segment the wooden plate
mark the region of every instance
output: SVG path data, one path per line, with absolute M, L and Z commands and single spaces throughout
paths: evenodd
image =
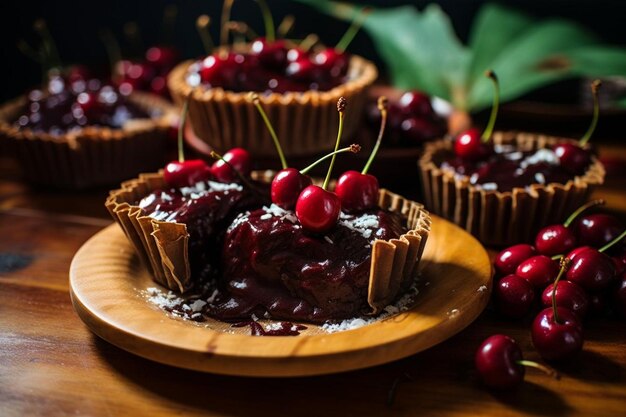
M 325 374 L 351 370 L 382 364 L 420 352 L 449 338 L 467 326 L 481 313 L 488 301 L 491 289 L 491 266 L 487 253 L 477 240 L 458 227 L 438 217 L 433 217 L 432 231 L 424 254 L 419 293 L 414 306 L 410 310 L 357 329 L 330 334 L 311 324 L 300 336 L 267 337 L 249 336 L 249 329 L 233 329 L 227 324 L 216 321 L 199 324 L 171 317 L 141 296 L 140 291 L 150 287 L 156 287 L 118 225 L 111 225 L 92 237 L 76 254 L 70 267 L 70 289 L 72 301 L 79 316 L 95 334 L 124 350 L 155 361 L 179 367 L 222 374 L 249 376 L 299 376 Z

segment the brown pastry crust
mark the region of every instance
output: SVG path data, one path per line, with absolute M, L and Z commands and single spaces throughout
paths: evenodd
M 284 152 L 289 155 L 308 155 L 326 151 L 333 148 L 336 138 L 338 126 L 337 101 L 342 96 L 348 100 L 344 128 L 344 137 L 349 138 L 357 131 L 367 99 L 367 88 L 376 80 L 378 72 L 374 64 L 358 56 L 352 56 L 348 72 L 349 81 L 328 91 L 312 91 L 262 94 L 259 98 L 280 139 Z M 243 147 L 256 156 L 275 156 L 276 151 L 271 138 L 256 108 L 246 98 L 248 93 L 227 91 L 221 88 L 191 88 L 185 78 L 189 67 L 194 62 L 186 61 L 174 68 L 168 77 L 168 86 L 174 100 L 180 105 L 193 90 L 189 108 L 189 122 L 198 137 L 219 151 L 223 151 L 236 147 Z
M 149 119 L 132 119 L 120 129 L 95 126 L 88 126 L 77 131 L 60 135 L 53 135 L 43 132 L 34 132 L 30 129 L 18 129 L 12 123 L 23 109 L 27 101 L 25 95 L 3 105 L 0 109 L 0 148 L 2 152 L 17 159 L 22 167 L 25 178 L 31 183 L 59 188 L 76 189 L 104 185 L 110 185 L 135 176 L 140 172 L 154 169 L 163 163 L 168 130 L 176 109 L 166 101 L 157 96 L 147 93 L 135 92 L 128 98 L 136 105 L 151 112 L 157 109 L 160 116 Z
M 452 142 L 448 140 L 440 140 L 426 145 L 423 156 L 418 161 L 426 206 L 434 213 L 455 223 L 474 235 L 483 243 L 489 245 L 505 245 L 529 241 L 541 227 L 551 223 L 558 223 L 588 199 L 594 187 L 603 183 L 605 174 L 604 166 L 594 157 L 590 166 L 584 174 L 576 177 L 564 184 L 534 184 L 525 188 L 516 188 L 508 192 L 486 191 L 472 185 L 467 177 L 456 176 L 451 170 L 441 169 L 435 164 L 436 156 L 452 149 Z M 514 144 L 521 150 L 529 151 L 549 147 L 557 143 L 570 142 L 575 144 L 575 140 L 530 133 L 514 132 L 494 132 L 493 137 L 494 144 Z
M 181 223 L 157 221 L 148 216 L 142 209 L 134 204 L 154 190 L 165 186 L 162 171 L 151 174 L 142 174 L 136 179 L 124 182 L 120 189 L 111 191 L 105 203 L 112 216 L 120 225 L 137 250 L 141 259 L 152 274 L 156 282 L 172 290 L 184 292 L 190 288 L 192 284 L 187 250 L 189 236 L 185 225 Z M 386 241 L 377 239 L 372 246 L 372 259 L 368 295 L 368 302 L 372 308 L 372 313 L 377 313 L 394 300 L 399 293 L 408 289 L 416 275 L 418 266 L 430 231 L 430 217 L 421 204 L 406 199 L 381 188 L 379 195 L 379 204 L 381 208 L 400 213 L 406 217 L 408 231 L 397 239 Z M 255 181 L 270 182 L 275 174 L 273 171 L 256 171 L 251 174 Z

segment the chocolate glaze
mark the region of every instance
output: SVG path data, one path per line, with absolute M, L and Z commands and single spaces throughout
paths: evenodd
M 331 319 L 341 319 L 353 317 L 362 313 L 367 307 L 367 296 L 371 259 L 371 245 L 375 239 L 389 239 L 398 237 L 406 231 L 402 218 L 399 214 L 376 209 L 364 214 L 354 215 L 343 214 L 338 224 L 324 236 L 312 235 L 304 231 L 292 212 L 287 212 L 272 206 L 241 215 L 227 230 L 222 255 L 222 274 L 219 285 L 220 293 L 207 311 L 209 315 L 227 321 L 247 318 L 254 314 L 261 316 L 267 313 L 271 318 L 319 323 Z M 345 225 L 357 219 L 376 219 L 376 224 L 364 227 L 358 231 Z
M 551 150 L 543 149 L 539 151 L 543 157 L 539 158 L 530 158 L 537 154 L 537 151 L 520 151 L 510 146 L 496 147 L 488 159 L 479 161 L 469 161 L 456 157 L 452 150 L 434 156 L 434 162 L 443 169 L 452 169 L 456 174 L 469 177 L 470 181 L 473 185 L 482 186 L 486 189 L 493 189 L 495 185 L 500 192 L 510 191 L 514 188 L 524 188 L 533 184 L 565 183 L 575 177 L 559 164 L 558 159 Z

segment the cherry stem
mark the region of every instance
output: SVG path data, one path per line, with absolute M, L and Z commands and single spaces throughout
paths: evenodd
M 44 61 L 41 52 L 36 50 L 23 39 L 20 39 L 16 45 L 19 51 L 26 56 L 32 60 L 42 65 L 44 64 Z
M 341 53 L 345 51 L 354 38 L 361 28 L 371 11 L 371 8 L 365 7 L 360 10 L 356 12 L 357 14 L 353 20 L 351 25 L 336 45 L 335 50 Z
M 598 122 L 599 116 L 599 109 L 598 90 L 601 84 L 601 80 L 594 80 L 591 84 L 591 89 L 593 100 L 593 106 L 594 104 L 592 120 L 590 125 L 587 131 L 580 140 L 579 144 L 581 147 L 587 144 L 595 130 Z
M 558 260 L 562 258 L 563 256 L 564 258 L 564 254 L 558 254 L 551 257 L 552 260 Z
M 163 15 L 163 25 L 164 39 L 166 44 L 173 44 L 175 31 L 175 26 L 178 13 L 178 8 L 175 4 L 171 4 L 165 7 Z
M 349 146 L 330 153 L 326 155 L 319 159 L 300 171 L 301 174 L 307 174 L 309 171 L 320 163 L 333 156 L 337 154 L 348 152 L 357 153 L 361 150 L 361 146 L 357 144 L 353 144 Z
M 259 37 L 257 33 L 253 30 L 244 22 L 240 22 L 230 21 L 226 25 L 229 31 L 233 31 L 243 35 L 251 39 L 255 39 Z
M 278 36 L 282 38 L 285 38 L 287 34 L 291 31 L 294 25 L 295 21 L 295 17 L 292 15 L 286 15 L 278 26 L 277 31 Z
M 209 30 L 210 22 L 210 17 L 207 15 L 200 15 L 196 21 L 196 27 L 203 44 L 203 46 L 207 55 L 211 54 L 215 46 Z
M 255 106 L 260 114 L 271 136 L 279 156 L 281 163 L 282 169 L 286 169 L 288 166 L 281 146 L 275 131 L 268 117 L 260 103 L 259 99 L 258 94 L 251 92 L 248 96 L 248 100 L 252 102 Z
M 179 125 L 177 141 L 178 143 L 178 161 L 181 163 L 185 161 L 184 152 L 183 138 L 184 134 L 184 130 L 188 112 L 190 100 L 193 90 L 186 98 L 183 105 L 180 118 Z
M 366 174 L 368 171 L 378 151 L 381 144 L 385 129 L 386 125 L 387 117 L 387 109 L 388 101 L 385 96 L 381 96 L 378 100 L 377 106 L 380 112 L 381 116 L 381 122 L 378 136 L 374 147 L 361 173 L 362 174 Z
M 580 207 L 570 215 L 564 223 L 563 225 L 568 228 L 574 220 L 583 212 L 589 208 L 600 205 L 604 205 L 605 204 L 605 200 L 601 199 L 596 199 L 598 200 L 593 200 L 587 203 Z
M 228 39 L 229 31 L 227 23 L 230 19 L 231 12 L 234 0 L 224 0 L 222 9 L 221 20 L 220 45 L 224 46 L 228 43 Z
M 261 194 L 257 188 L 237 169 L 228 161 L 224 159 L 224 157 L 215 151 L 211 151 L 209 156 L 215 159 L 223 161 L 237 176 L 242 182 L 246 186 L 257 193 Z
M 50 32 L 46 23 L 44 19 L 38 19 L 34 24 L 34 28 L 37 33 L 42 37 L 43 41 L 44 50 L 46 50 L 48 58 L 49 58 L 50 68 L 59 67 L 61 66 L 61 61 L 55 41 Z
M 523 366 L 527 367 L 531 367 L 540 370 L 545 373 L 549 376 L 554 378 L 558 380 L 559 378 L 560 380 L 560 375 L 556 370 L 552 368 L 533 361 L 525 360 L 517 360 L 516 363 Z
M 562 324 L 559 319 L 557 312 L 557 308 L 556 297 L 557 287 L 558 283 L 563 275 L 569 267 L 571 263 L 571 259 L 563 257 L 565 258 L 561 258 L 560 264 L 561 268 L 554 282 L 552 292 L 552 303 L 553 313 L 554 319 L 556 324 Z
M 110 64 L 111 68 L 111 77 L 115 80 L 119 79 L 120 74 L 118 72 L 116 68 L 117 63 L 120 62 L 122 58 L 119 44 L 110 29 L 104 29 L 100 34 L 101 41 L 102 41 L 105 47 Z
M 493 81 L 494 89 L 494 96 L 492 109 L 489 120 L 487 126 L 483 132 L 481 139 L 485 143 L 489 142 L 494 128 L 498 112 L 500 91 L 499 90 L 499 82 L 497 77 L 494 71 L 489 70 L 484 74 Z
M 307 52 L 316 44 L 319 42 L 319 37 L 315 34 L 309 34 L 302 40 L 298 46 L 302 51 Z
M 275 32 L 273 18 L 268 6 L 265 0 L 256 0 L 261 10 L 263 18 L 265 29 L 266 40 L 270 43 L 274 42 L 275 38 Z
M 133 54 L 135 56 L 141 56 L 144 49 L 140 31 L 137 23 L 132 21 L 128 22 L 124 25 L 124 33 L 126 37 L 134 49 Z
M 335 152 L 338 150 L 341 139 L 343 128 L 345 113 L 345 109 L 347 104 L 347 100 L 343 96 L 338 99 L 337 105 L 337 109 L 339 114 L 339 125 L 337 138 L 334 150 Z M 323 189 L 326 190 L 330 179 L 336 157 L 336 154 L 333 154 L 331 160 L 328 171 L 322 186 Z
M 625 230 L 616 238 L 614 239 L 598 250 L 601 254 L 602 253 L 609 249 L 617 243 L 621 241 L 625 236 L 626 238 L 626 230 Z

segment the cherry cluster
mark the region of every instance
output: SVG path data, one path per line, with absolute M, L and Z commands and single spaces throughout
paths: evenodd
M 29 92 L 28 101 L 25 106 L 26 111 L 16 119 L 16 124 L 23 129 L 27 127 L 36 131 L 45 131 L 52 134 L 61 134 L 67 131 L 89 125 L 96 125 L 120 128 L 130 118 L 148 117 L 147 113 L 128 101 L 126 91 L 112 83 L 105 83 L 99 79 L 92 78 L 88 70 L 82 66 L 72 66 L 64 72 L 52 70 L 48 73 L 48 81 L 44 90 L 35 89 Z
M 424 93 L 419 91 L 414 90 L 405 92 L 397 101 L 389 100 L 388 114 L 387 143 L 391 145 L 408 146 L 412 146 L 419 145 L 427 141 L 442 137 L 446 131 L 445 120 L 438 116 L 433 109 L 430 97 Z M 378 126 L 380 122 L 380 112 L 376 103 L 371 103 L 367 110 L 367 117 L 369 122 L 373 125 Z
M 178 52 L 173 46 L 157 45 L 147 49 L 143 58 L 139 59 L 123 59 L 116 62 L 113 78 L 119 88 L 125 91 L 133 91 L 137 90 L 150 92 L 168 98 L 169 94 L 167 87 L 167 76 L 176 64 L 179 56 Z
M 218 87 L 235 92 L 250 91 L 263 92 L 270 91 L 281 93 L 289 91 L 300 92 L 311 90 L 327 91 L 345 81 L 350 57 L 347 53 L 331 48 L 313 52 L 307 51 L 288 41 L 281 39 L 269 42 L 266 38 L 258 38 L 251 43 L 250 51 L 245 53 L 224 50 L 213 53 L 201 61 L 194 64 L 190 69 L 191 81 L 194 75 L 199 76 L 199 82 L 208 87 Z

